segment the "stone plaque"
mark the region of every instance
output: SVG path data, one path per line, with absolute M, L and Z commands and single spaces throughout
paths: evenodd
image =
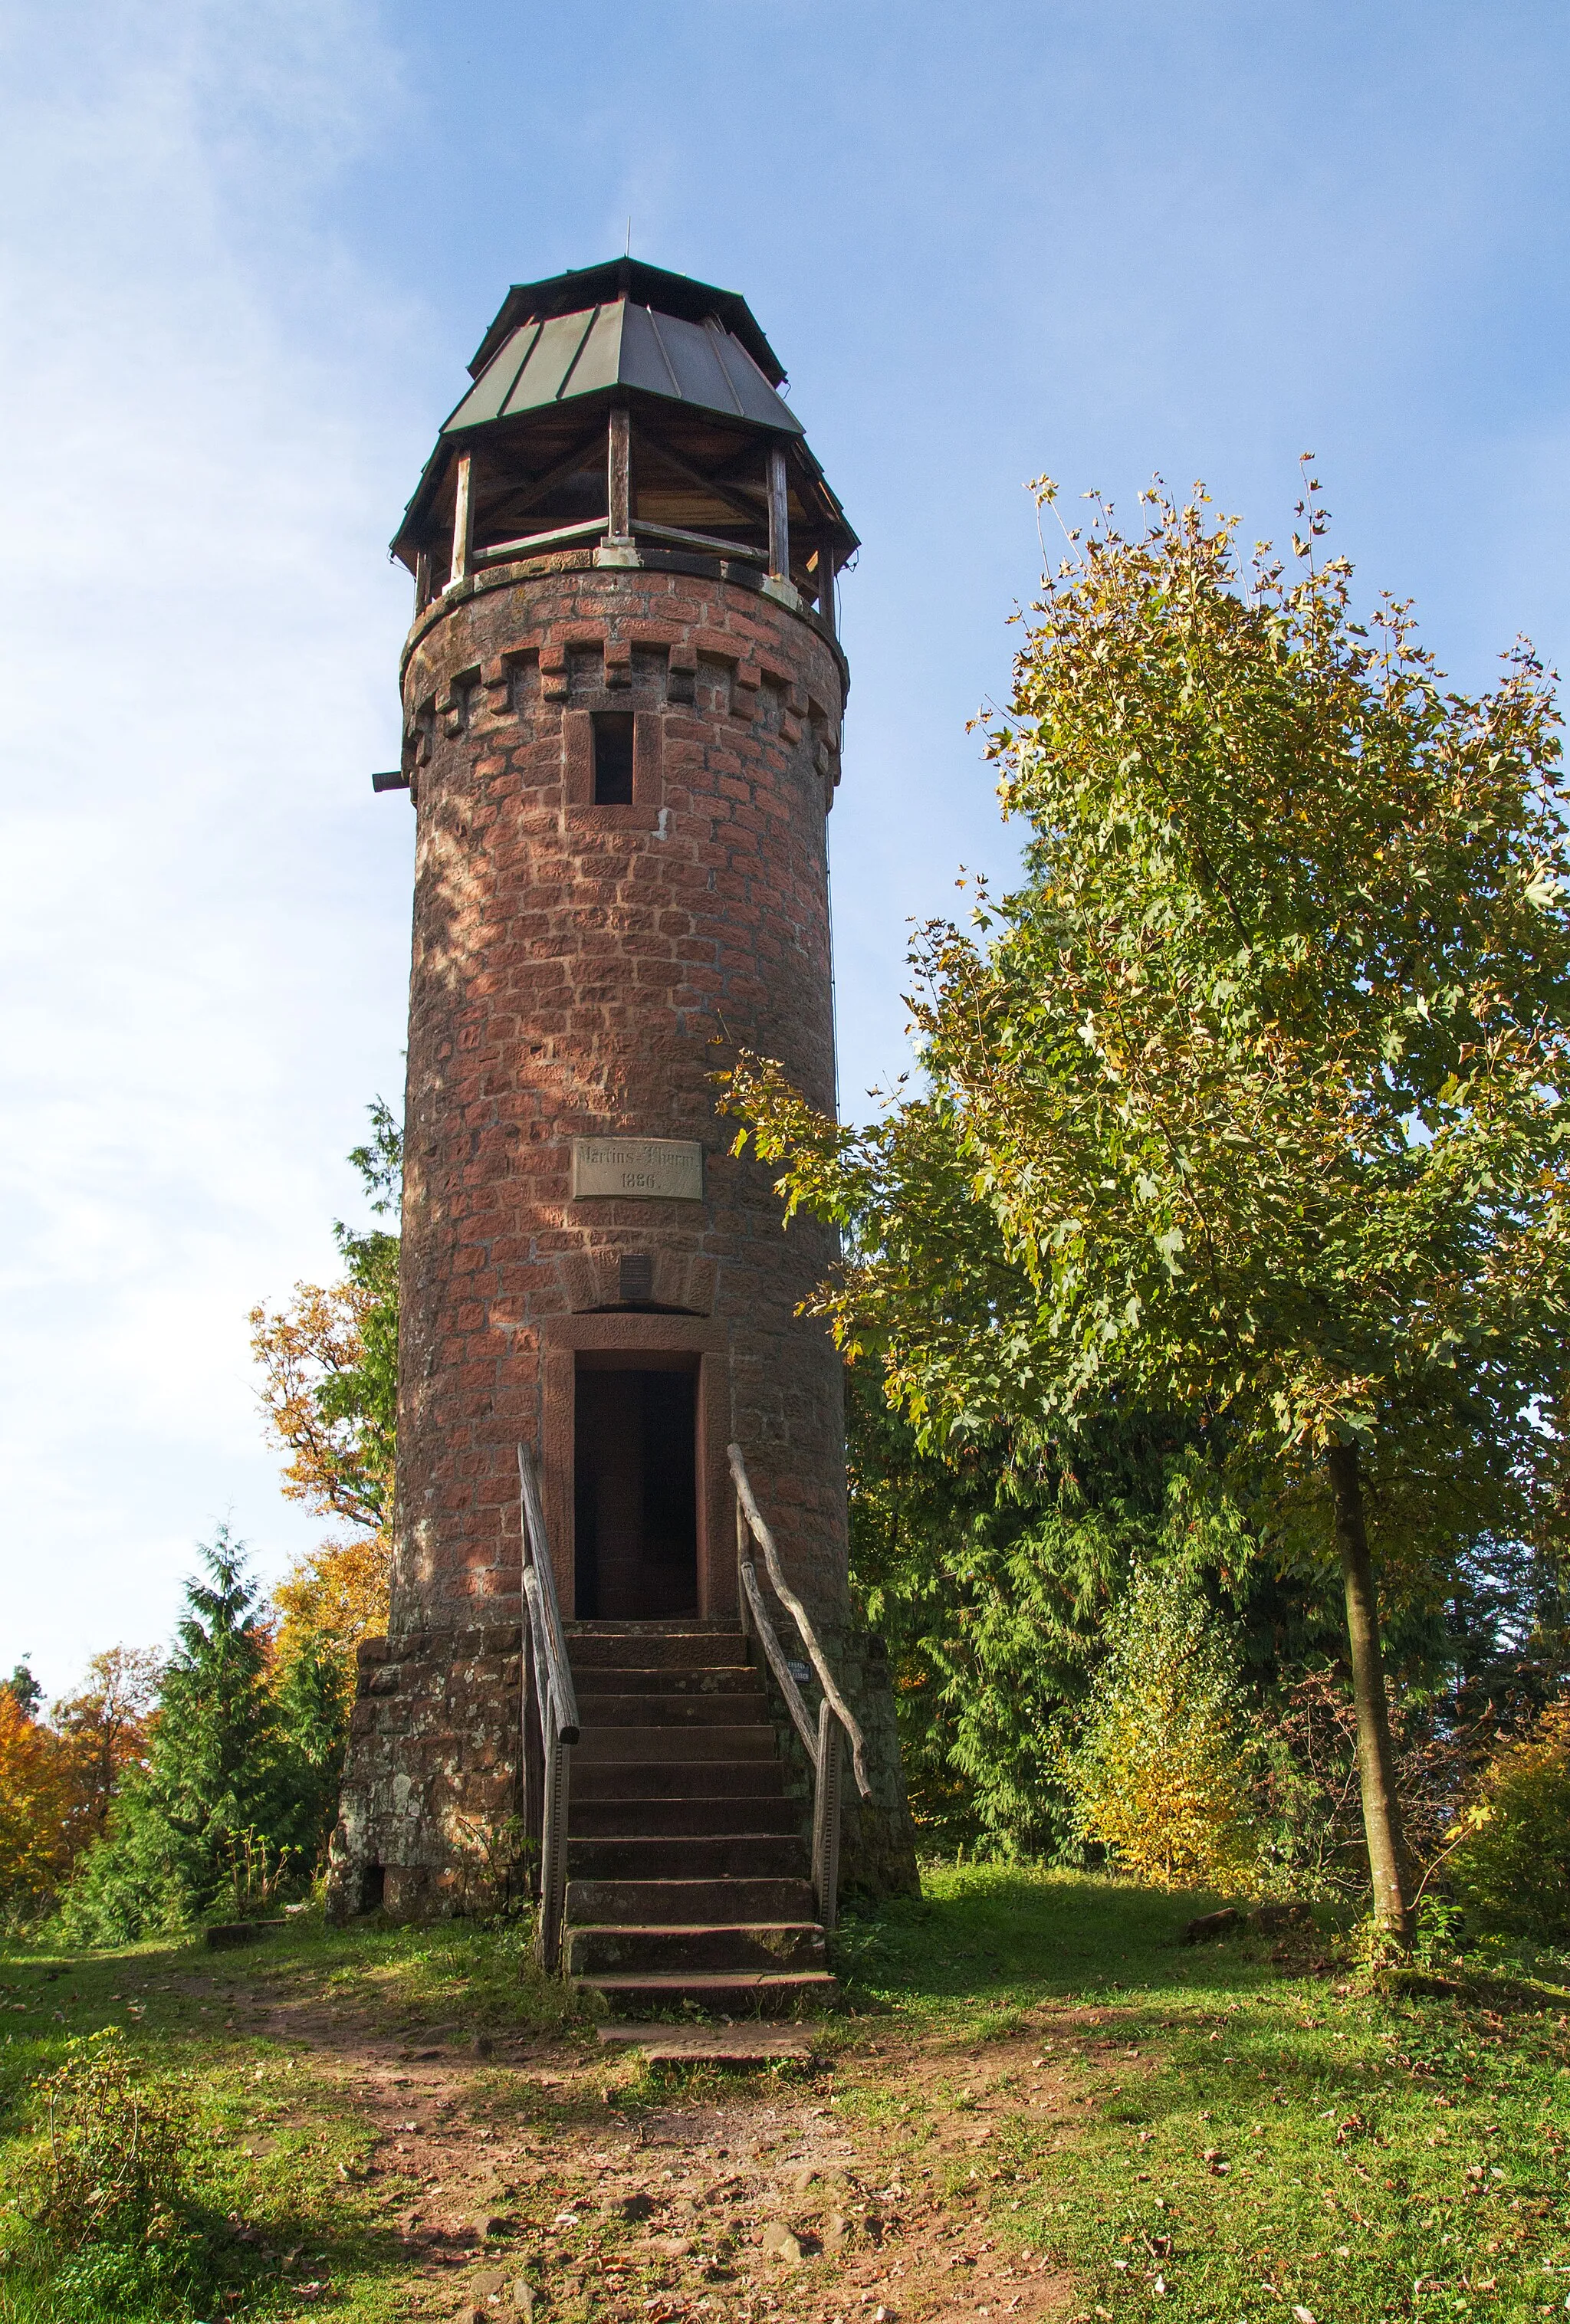
M 579 1138 L 572 1141 L 572 1198 L 602 1197 L 701 1201 L 703 1197 L 702 1148 L 697 1141 L 619 1138 L 600 1139 Z

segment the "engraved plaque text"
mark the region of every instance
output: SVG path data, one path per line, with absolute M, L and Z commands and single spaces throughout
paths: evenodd
M 579 1138 L 572 1140 L 572 1197 L 700 1201 L 703 1197 L 702 1148 L 696 1140 Z

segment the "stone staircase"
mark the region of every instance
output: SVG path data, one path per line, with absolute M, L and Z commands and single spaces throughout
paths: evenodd
M 761 1674 L 748 1665 L 740 1628 L 691 1619 L 564 1626 L 581 1727 L 571 1755 L 564 1966 L 576 1987 L 602 1993 L 614 2013 L 697 2008 L 723 2015 L 789 2015 L 827 2005 L 836 1992 L 814 1901 L 801 1802 L 788 1797 Z

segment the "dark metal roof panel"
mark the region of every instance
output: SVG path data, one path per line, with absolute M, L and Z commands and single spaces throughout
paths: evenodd
M 650 309 L 630 301 L 626 304 L 623 334 L 622 383 L 660 396 L 679 396 L 682 389 Z
M 444 425 L 444 435 L 617 387 L 633 388 L 784 433 L 800 436 L 801 424 L 769 383 L 746 348 L 713 317 L 700 322 L 621 300 L 524 325 L 503 339 L 471 389 Z
M 510 335 L 493 363 L 444 424 L 444 429 L 475 426 L 499 418 L 540 333 L 541 325 L 530 324 Z
M 623 301 L 598 308 L 569 374 L 564 380 L 559 392 L 562 396 L 588 394 L 619 384 L 623 309 Z
M 548 318 L 542 326 L 503 409 L 507 417 L 555 401 L 562 395 L 598 314 L 598 309 Z
M 513 285 L 468 368 L 476 380 L 506 337 L 524 320 L 589 309 L 621 300 L 654 308 L 660 313 L 701 322 L 711 313 L 743 346 L 771 386 L 783 383 L 784 371 L 742 296 L 627 256 L 524 285 Z

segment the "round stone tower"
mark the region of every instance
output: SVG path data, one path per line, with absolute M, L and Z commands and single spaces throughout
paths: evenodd
M 847 1875 L 904 1885 L 910 1849 L 877 1648 L 849 1630 L 840 1363 L 822 1326 L 795 1312 L 834 1258 L 831 1239 L 810 1221 L 789 1228 L 765 1171 L 732 1155 L 714 1079 L 744 1046 L 776 1058 L 819 1108 L 836 1100 L 826 823 L 838 779 L 847 668 L 835 632 L 836 575 L 858 544 L 784 400 L 782 369 L 741 298 L 627 259 L 511 290 L 469 368 L 474 383 L 444 427 L 392 546 L 415 576 L 415 619 L 402 656 L 403 763 L 379 788 L 408 788 L 418 816 L 405 1133 L 396 1539 L 389 1638 L 365 1646 L 332 1884 L 337 1909 L 416 1914 L 461 1907 L 477 1842 L 515 1803 L 522 1562 L 517 1448 L 534 1452 L 561 1613 L 570 1624 L 735 1619 L 737 1554 L 726 1445 L 737 1442 L 792 1582 L 854 1667 L 879 1766 L 878 1803 L 847 1831 Z

